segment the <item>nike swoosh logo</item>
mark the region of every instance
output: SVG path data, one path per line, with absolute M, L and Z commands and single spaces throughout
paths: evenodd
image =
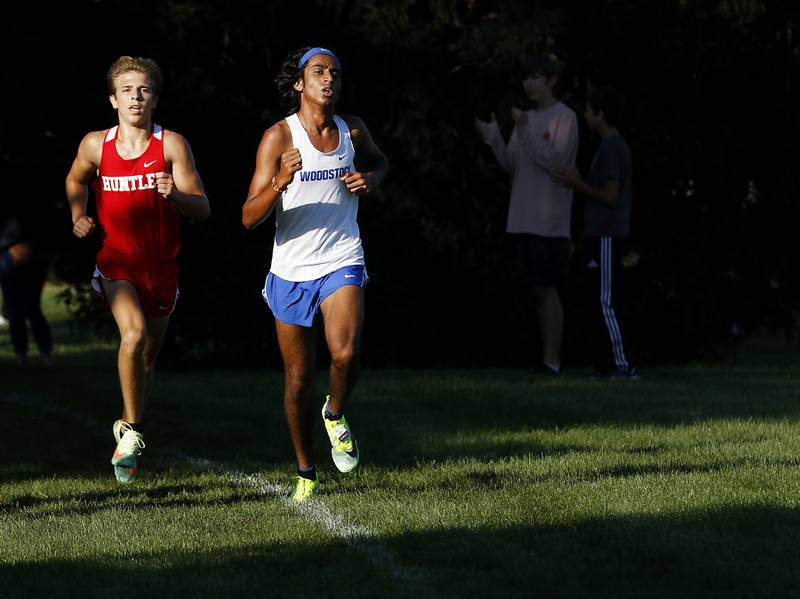
M 338 160 L 340 160 L 340 161 L 346 158 L 346 155 L 341 155 L 343 156 L 337 156 Z
M 358 457 L 358 450 L 357 443 L 353 442 L 353 445 L 351 450 L 349 451 L 345 450 L 345 454 L 352 458 L 357 459 Z
M 144 168 L 147 168 L 153 165 L 156 161 L 155 160 L 148 163 L 149 162 L 146 162 L 144 164 Z

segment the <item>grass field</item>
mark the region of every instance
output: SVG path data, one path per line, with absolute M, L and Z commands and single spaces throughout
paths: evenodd
M 113 345 L 92 341 L 53 300 L 50 287 L 47 306 L 57 339 L 56 366 L 32 365 L 16 367 L 4 328 L 0 337 L 0 597 L 241 597 L 245 596 L 450 597 L 796 597 L 800 592 L 800 357 L 783 348 L 742 355 L 735 365 L 651 370 L 641 382 L 589 382 L 576 373 L 557 380 L 536 378 L 523 371 L 373 371 L 364 373 L 347 412 L 362 451 L 362 467 L 353 476 L 336 473 L 325 450 L 321 422 L 317 431 L 321 488 L 320 498 L 298 508 L 286 501 L 292 469 L 289 440 L 280 403 L 282 380 L 280 372 L 160 372 L 150 411 L 142 478 L 130 486 L 116 484 L 109 461 L 114 446 L 110 428 L 120 409 Z

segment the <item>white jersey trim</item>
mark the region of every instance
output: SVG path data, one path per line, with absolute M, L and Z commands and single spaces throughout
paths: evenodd
M 118 131 L 119 125 L 114 126 L 108 130 L 104 141 L 108 142 L 116 138 Z M 160 125 L 153 123 L 153 137 L 161 141 L 163 137 L 163 129 Z

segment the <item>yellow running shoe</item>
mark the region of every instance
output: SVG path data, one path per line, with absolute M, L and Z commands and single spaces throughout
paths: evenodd
M 331 453 L 334 463 L 339 471 L 344 472 L 349 472 L 356 468 L 359 462 L 359 450 L 355 439 L 344 416 L 336 420 L 330 420 L 325 417 L 326 411 L 331 397 L 328 395 L 322 409 L 322 417 L 331 446 Z
M 142 451 L 145 446 L 143 435 L 138 432 L 133 430 L 129 424 L 121 420 L 117 420 L 113 426 L 113 433 L 117 444 L 111 462 L 114 467 L 115 475 L 118 482 L 125 483 L 132 482 L 137 477 L 138 473 L 137 456 L 141 455 Z
M 318 477 L 312 480 L 297 475 L 295 487 L 290 497 L 293 502 L 300 503 L 317 494 L 317 492 L 319 481 Z

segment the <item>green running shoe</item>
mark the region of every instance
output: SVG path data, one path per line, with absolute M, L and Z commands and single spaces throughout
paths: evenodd
M 121 420 L 117 420 L 113 426 L 113 433 L 117 444 L 111 462 L 114 467 L 115 475 L 118 482 L 125 483 L 131 482 L 136 479 L 138 472 L 137 458 L 141 453 L 145 446 L 144 440 L 142 434 L 132 429 L 129 424 Z
M 337 468 L 340 472 L 349 472 L 356 468 L 359 462 L 359 450 L 355 439 L 343 414 L 338 420 L 330 420 L 325 417 L 326 411 L 331 397 L 328 395 L 322 409 L 322 415 L 324 424 L 330 441 L 332 458 Z
M 318 477 L 313 481 L 297 475 L 295 487 L 290 497 L 293 502 L 297 503 L 301 503 L 313 496 L 316 495 L 318 487 L 319 481 Z

